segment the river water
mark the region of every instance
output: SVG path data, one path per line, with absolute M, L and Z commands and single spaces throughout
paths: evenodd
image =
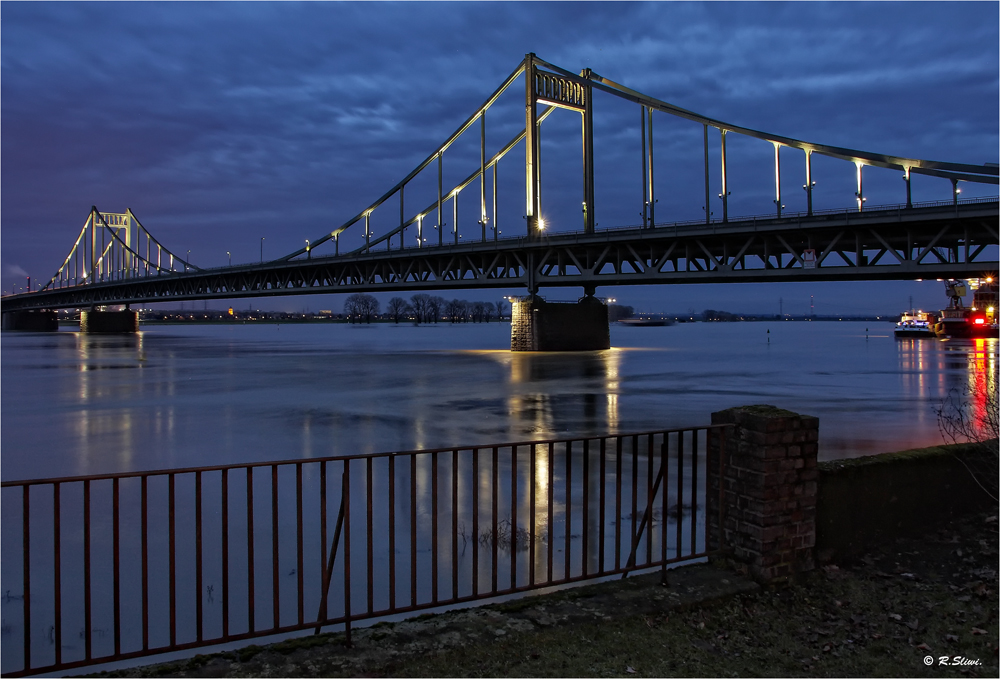
M 587 353 L 511 354 L 507 324 L 371 325 L 155 325 L 134 336 L 8 333 L 2 335 L 2 477 L 9 480 L 215 465 L 620 434 L 707 425 L 712 411 L 739 405 L 765 403 L 820 417 L 820 458 L 835 459 L 940 443 L 934 410 L 951 392 L 961 398 L 996 372 L 997 341 L 894 340 L 890 323 L 774 322 L 612 328 L 613 350 Z M 345 610 L 345 591 L 367 610 L 385 610 L 393 600 L 423 604 L 453 597 L 514 587 L 578 576 L 626 559 L 636 534 L 637 508 L 654 507 L 646 539 L 635 544 L 651 558 L 680 559 L 705 550 L 705 440 L 627 437 L 607 459 L 608 476 L 595 448 L 523 447 L 402 457 L 394 468 L 385 457 L 351 466 L 351 572 L 362 574 L 326 597 L 332 610 Z M 204 474 L 202 592 L 198 593 L 193 552 L 195 480 L 189 473 L 176 478 L 176 528 L 168 524 L 167 477 L 150 479 L 148 546 L 143 550 L 138 479 L 121 481 L 122 649 L 142 647 L 140 611 L 148 611 L 152 647 L 168 646 L 169 550 L 177 537 L 178 640 L 194 640 L 197 600 L 201 600 L 206 639 L 224 635 L 220 589 L 230 585 L 229 630 L 266 629 L 272 619 L 287 626 L 317 604 L 330 537 L 319 521 L 335 524 L 340 467 L 301 466 L 297 482 L 294 466 L 230 473 L 228 501 L 219 471 Z M 112 508 L 109 481 L 96 481 L 90 492 L 91 534 L 86 538 L 82 483 L 61 485 L 61 647 L 64 661 L 83 658 L 85 573 L 90 572 L 95 657 L 112 654 Z M 32 665 L 54 662 L 56 634 L 52 489 L 39 485 L 31 495 Z M 22 544 L 20 489 L 3 494 L 3 672 L 24 666 L 23 581 Z M 509 519 L 527 542 L 498 560 L 490 522 Z M 656 495 L 653 451 L 662 449 L 670 479 Z M 149 558 L 149 605 L 142 602 L 143 553 Z M 335 583 L 347 577 L 342 562 L 334 571 Z M 297 510 L 295 485 L 305 488 Z
M 712 411 L 739 405 L 765 403 L 820 417 L 820 459 L 838 459 L 940 443 L 934 408 L 954 389 L 960 392 L 992 371 L 997 355 L 997 341 L 894 340 L 891 324 L 846 322 L 684 323 L 669 327 L 612 327 L 612 350 L 600 353 L 511 354 L 508 324 L 370 325 L 148 325 L 136 336 L 89 336 L 67 331 L 45 334 L 5 333 L 2 338 L 2 475 L 4 480 L 312 457 L 638 431 L 708 424 Z

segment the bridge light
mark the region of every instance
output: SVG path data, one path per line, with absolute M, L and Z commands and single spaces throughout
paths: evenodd
M 540 230 L 544 230 L 545 228 L 545 223 L 544 219 L 540 218 L 539 218 L 537 222 L 539 231 Z

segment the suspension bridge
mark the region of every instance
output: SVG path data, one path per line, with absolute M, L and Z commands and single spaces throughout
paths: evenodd
M 998 166 L 911 159 L 819 144 L 742 127 L 704 116 L 631 89 L 585 69 L 576 74 L 529 54 L 464 123 L 408 175 L 350 219 L 306 242 L 304 247 L 277 259 L 249 265 L 200 268 L 162 244 L 131 210 L 110 213 L 91 206 L 79 235 L 57 271 L 40 289 L 3 297 L 2 312 L 99 308 L 116 305 L 305 294 L 521 287 L 534 296 L 541 287 L 577 286 L 590 296 L 602 285 L 794 281 L 885 280 L 977 277 L 998 269 L 998 198 L 960 199 L 962 183 L 998 184 Z M 598 229 L 595 220 L 594 95 L 598 91 L 625 100 L 638 108 L 642 177 L 642 218 L 639 224 Z M 680 168 L 704 176 L 704 220 L 675 222 L 658 219 L 655 210 L 653 112 L 678 118 L 703 128 L 704 167 Z M 547 232 L 540 208 L 542 190 L 539 134 L 543 123 L 556 109 L 581 115 L 582 222 L 577 232 Z M 759 169 L 774 174 L 774 211 L 768 215 L 730 216 L 726 139 L 736 134 L 774 146 L 773 166 Z M 524 141 L 524 227 L 503 237 L 497 223 L 497 179 L 499 162 Z M 813 154 L 843 161 L 857 188 L 843 209 L 813 210 Z M 486 114 L 520 79 L 525 89 L 524 129 L 489 157 L 486 150 Z M 460 136 L 479 128 L 479 161 L 461 182 L 446 188 L 442 170 L 444 156 Z M 869 206 L 863 184 L 865 168 L 887 168 L 901 172 L 906 187 L 897 204 Z M 788 212 L 782 203 L 782 175 L 791 171 L 782 162 L 782 148 L 802 151 L 800 172 L 807 198 L 805 212 Z M 930 176 L 951 184 L 951 201 L 914 203 L 910 188 L 912 175 Z M 424 172 L 437 175 L 437 200 L 415 207 L 405 200 L 406 189 Z M 458 203 L 463 194 L 478 201 L 478 222 L 460 225 Z M 718 135 L 720 153 L 714 178 L 710 167 L 709 136 Z M 392 210 L 392 226 L 377 234 L 371 217 Z M 719 217 L 707 208 L 715 191 L 723 206 Z M 361 247 L 341 248 L 349 229 L 354 241 Z

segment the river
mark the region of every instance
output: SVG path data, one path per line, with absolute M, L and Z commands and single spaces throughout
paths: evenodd
M 646 560 L 690 558 L 705 551 L 706 445 L 705 432 L 685 438 L 629 437 L 608 449 L 555 446 L 489 449 L 491 444 L 693 427 L 709 424 L 711 412 L 732 406 L 767 403 L 820 417 L 820 458 L 834 459 L 940 443 L 934 409 L 951 393 L 966 399 L 970 388 L 996 374 L 997 341 L 894 340 L 890 324 L 834 322 L 694 323 L 665 327 L 612 327 L 612 350 L 586 353 L 512 354 L 507 324 L 367 325 L 320 324 L 150 325 L 134 336 L 10 333 L 2 334 L 2 473 L 4 481 L 449 447 L 487 446 L 484 450 L 357 461 L 345 475 L 353 488 L 342 550 L 350 555 L 352 578 L 341 563 L 327 599 L 331 611 L 391 609 L 393 601 L 424 605 L 473 595 L 585 576 L 624 562 L 636 545 Z M 237 631 L 292 624 L 318 604 L 331 527 L 337 519 L 340 466 L 310 463 L 220 474 L 161 476 L 147 482 L 124 478 L 117 515 L 109 482 L 63 483 L 58 495 L 44 485 L 3 494 L 2 671 L 19 669 L 25 643 L 24 527 L 30 523 L 32 665 L 52 664 L 58 644 L 64 662 L 83 658 L 89 591 L 95 658 L 113 653 L 113 573 L 120 558 L 122 650 L 141 649 L 147 616 L 151 648 L 169 646 L 170 592 L 177 586 L 177 639 L 191 642 L 203 623 L 207 640 Z M 657 499 L 653 451 L 662 449 L 669 476 Z M 634 542 L 639 515 L 648 502 L 653 507 L 645 541 Z M 498 558 L 498 523 L 519 541 Z M 148 568 L 148 604 L 141 595 Z M 30 503 L 30 522 L 19 518 Z
M 745 404 L 767 403 L 820 418 L 820 459 L 837 459 L 941 443 L 934 409 L 953 389 L 962 394 L 996 364 L 997 341 L 895 340 L 889 323 L 769 322 L 680 324 L 668 327 L 612 327 L 612 349 L 604 352 L 538 354 L 509 352 L 509 324 L 366 325 L 322 324 L 147 325 L 135 336 L 90 336 L 66 330 L 50 334 L 4 333 L 2 337 L 2 475 L 4 480 L 314 457 L 637 431 L 708 424 L 712 411 Z

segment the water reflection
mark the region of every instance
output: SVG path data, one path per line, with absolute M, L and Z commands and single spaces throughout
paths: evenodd
M 496 357 L 508 366 L 511 391 L 507 399 L 507 416 L 529 424 L 545 438 L 563 429 L 559 425 L 568 421 L 581 422 L 586 431 L 617 431 L 619 424 L 618 399 L 620 386 L 619 375 L 623 352 L 619 348 L 605 351 L 544 353 L 538 352 L 505 353 Z
M 894 340 L 890 335 L 865 337 L 864 325 L 828 323 L 771 326 L 768 345 L 763 324 L 689 324 L 669 328 L 613 329 L 613 343 L 628 348 L 576 353 L 513 353 L 499 347 L 509 344 L 509 327 L 430 328 L 374 327 L 357 332 L 347 326 L 155 328 L 133 336 L 87 335 L 71 332 L 3 336 L 3 418 L 4 478 L 23 478 L 403 450 L 673 428 L 707 423 L 712 411 L 753 403 L 770 403 L 822 418 L 821 460 L 855 456 L 941 443 L 934 410 L 954 388 L 964 395 L 970 387 L 996 378 L 997 340 Z
M 79 442 L 79 462 L 84 469 L 108 456 L 116 456 L 120 468 L 131 468 L 136 450 L 141 447 L 141 438 L 149 435 L 144 426 L 152 423 L 144 422 L 134 430 L 134 413 L 128 408 L 113 410 L 101 408 L 99 404 L 120 398 L 128 399 L 134 389 L 131 381 L 124 385 L 118 380 L 107 380 L 102 371 L 141 369 L 145 361 L 144 336 L 142 332 L 128 335 L 106 335 L 75 332 L 73 335 L 76 353 L 77 400 L 83 407 L 74 413 L 71 431 Z
M 904 388 L 904 394 L 925 399 L 931 403 L 930 413 L 949 399 L 957 399 L 956 404 L 968 403 L 976 422 L 981 422 L 986 413 L 990 393 L 995 396 L 998 377 L 997 362 L 998 340 L 993 338 L 978 338 L 965 340 L 919 340 L 915 339 L 897 340 L 901 380 Z M 936 421 L 927 411 L 919 414 L 921 420 Z
M 989 420 L 990 399 L 997 399 L 998 369 L 996 347 L 997 339 L 990 339 L 978 338 L 973 340 L 973 345 L 970 349 L 968 359 L 968 369 L 967 388 L 972 408 L 972 421 L 978 426 L 984 426 Z M 993 406 L 995 414 L 995 403 Z

